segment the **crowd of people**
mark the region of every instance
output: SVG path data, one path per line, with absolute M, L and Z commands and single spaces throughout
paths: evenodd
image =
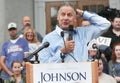
M 58 23 L 56 26 L 55 30 L 54 30 L 48 34 L 43 38 L 39 32 L 35 31 L 31 24 L 31 20 L 29 16 L 24 16 L 22 20 L 22 24 L 23 26 L 21 30 L 19 32 L 18 29 L 17 24 L 14 22 L 8 24 L 8 31 L 10 38 L 9 40 L 5 42 L 2 46 L 2 49 L 0 53 L 0 78 L 2 78 L 3 79 L 5 83 L 25 83 L 26 77 L 26 71 L 24 58 L 28 57 L 29 55 L 30 54 L 40 47 L 40 46 L 46 42 L 49 42 L 49 47 L 43 49 L 39 52 L 38 53 L 38 58 L 41 64 L 42 63 L 51 63 L 72 62 L 93 61 L 98 58 L 98 67 L 99 83 L 120 83 L 120 54 L 120 13 L 115 14 L 114 17 L 109 19 L 103 16 L 93 12 L 85 11 L 78 9 L 77 9 L 72 5 L 68 3 L 64 3 L 66 4 L 61 5 L 58 11 L 57 18 Z M 99 49 L 99 45 L 96 44 L 96 45 L 89 43 L 100 36 L 102 36 L 111 38 L 111 43 L 109 47 L 112 50 L 109 55 L 105 52 L 101 53 Z M 78 27 L 74 27 L 74 25 L 76 21 L 76 16 L 84 19 L 85 21 L 82 25 Z M 36 56 L 34 56 L 28 61 L 33 62 L 36 60 Z M 106 52 L 109 49 L 105 49 Z

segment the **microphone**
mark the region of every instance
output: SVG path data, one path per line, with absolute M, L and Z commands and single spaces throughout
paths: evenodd
M 69 30 L 69 40 L 73 40 L 73 33 L 74 29 L 73 31 L 73 25 L 69 25 L 68 32 Z
M 62 61 L 63 64 L 64 62 L 65 54 L 61 53 L 60 54 Z M 64 36 L 64 31 L 61 31 L 61 36 L 63 39 L 64 45 L 65 45 Z M 65 50 L 66 50 L 66 46 L 65 46 Z
M 25 58 L 24 59 L 25 62 L 29 60 L 40 51 L 45 48 L 46 48 L 50 45 L 49 42 L 44 42 L 42 46 L 41 46 L 36 50 L 32 53 L 31 53 Z
M 64 37 L 64 31 L 61 32 L 61 37 L 63 38 L 64 46 L 65 46 L 65 50 L 67 50 L 66 47 Z M 76 61 L 74 62 L 78 62 L 75 58 L 75 57 L 70 54 L 70 53 L 66 53 L 69 55 Z M 61 54 L 62 62 L 64 62 L 65 55 L 62 55 L 62 52 Z
M 64 31 L 61 31 L 61 36 L 63 39 L 64 35 Z

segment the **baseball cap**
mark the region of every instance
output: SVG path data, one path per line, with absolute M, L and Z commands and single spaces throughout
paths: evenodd
M 12 28 L 15 29 L 17 29 L 17 24 L 13 22 L 11 23 L 9 23 L 8 26 L 8 30 Z

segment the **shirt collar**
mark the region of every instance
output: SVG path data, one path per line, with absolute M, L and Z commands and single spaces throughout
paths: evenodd
M 61 32 L 63 31 L 57 24 L 56 26 L 56 30 L 59 36 L 60 35 L 61 37 Z
M 65 31 L 61 29 L 58 25 L 56 25 L 56 29 L 57 33 L 61 36 L 61 32 L 64 31 L 64 33 L 68 33 L 68 31 Z M 76 29 L 74 27 L 74 33 L 76 33 Z

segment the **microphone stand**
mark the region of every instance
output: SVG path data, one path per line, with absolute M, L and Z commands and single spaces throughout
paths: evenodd
M 65 54 L 61 53 L 60 54 L 62 61 L 63 64 L 64 62 Z
M 66 47 L 64 37 L 64 32 L 62 30 L 61 35 L 62 39 L 63 37 L 64 47 L 65 45 L 65 50 L 67 50 Z M 62 60 L 62 64 L 64 62 L 65 54 L 61 53 L 60 54 Z M 72 57 L 75 61 L 75 62 L 79 62 L 73 57 L 75 56 L 73 56 L 69 53 L 65 53 Z
M 26 58 L 24 58 L 25 63 L 26 62 L 29 62 L 33 64 L 37 64 L 41 62 L 38 60 L 38 53 L 34 54 L 35 56 L 35 60 L 29 60 Z
M 36 53 L 35 56 L 35 61 L 32 63 L 37 64 L 41 62 L 38 60 L 38 53 Z

